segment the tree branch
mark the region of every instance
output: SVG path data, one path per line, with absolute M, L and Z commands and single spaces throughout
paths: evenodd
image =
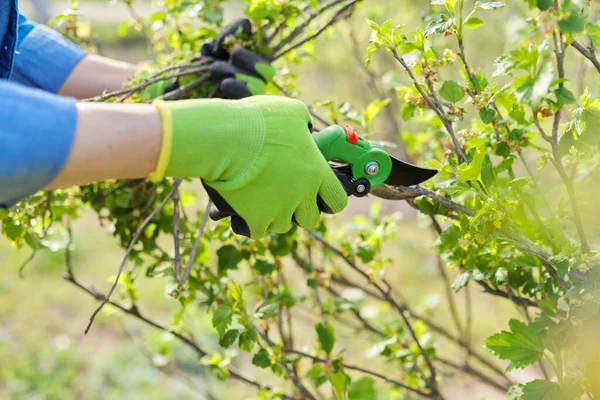
M 418 82 L 410 67 L 409 67 L 404 59 L 398 54 L 396 50 L 392 50 L 392 54 L 409 75 L 415 87 L 423 97 L 433 111 L 435 112 L 447 131 L 451 138 L 457 152 L 460 157 L 462 158 L 463 162 L 468 163 L 467 157 L 460 145 L 457 138 L 452 124 L 445 116 L 443 110 L 439 109 L 433 100 L 427 95 L 422 87 Z
M 390 378 L 384 375 L 371 370 L 365 368 L 344 363 L 341 363 L 341 366 L 346 369 L 351 370 L 358 371 L 371 376 L 375 377 L 393 385 L 403 388 L 411 392 L 419 395 L 426 398 L 435 398 L 435 394 L 431 393 L 427 393 L 417 389 L 411 387 L 399 381 Z M 330 361 L 293 349 L 283 349 L 288 353 L 295 354 L 305 358 L 311 359 L 312 361 L 320 363 L 326 364 Z
M 600 74 L 600 61 L 597 57 L 595 53 L 595 48 L 591 44 L 587 49 L 578 42 L 576 40 L 572 40 L 570 44 L 575 49 L 591 62 L 598 72 Z
M 336 12 L 330 20 L 314 34 L 291 46 L 275 54 L 271 58 L 271 60 L 274 61 L 282 57 L 292 51 L 300 47 L 306 43 L 313 40 L 319 36 L 323 33 L 330 27 L 336 23 L 344 14 L 362 0 L 351 0 L 342 7 L 336 11 Z
M 431 329 L 460 346 L 468 349 L 470 354 L 480 362 L 485 365 L 503 378 L 512 385 L 512 381 L 505 375 L 503 371 L 479 354 L 470 349 L 465 341 L 456 337 L 443 327 L 435 323 L 426 317 L 419 315 L 408 307 L 405 303 L 401 305 L 391 298 L 389 296 L 391 289 L 388 291 L 375 282 L 371 282 L 370 278 L 351 260 L 341 251 L 324 239 L 320 234 L 311 231 L 306 231 L 309 235 L 319 242 L 326 248 L 333 252 L 336 256 L 340 257 L 345 263 L 360 274 L 372 284 L 381 294 L 384 300 L 395 306 L 396 310 L 405 310 L 412 318 L 420 320 Z
M 142 223 L 138 228 L 133 237 L 126 251 L 126 253 L 119 267 L 117 275 L 108 293 L 98 308 L 93 313 L 90 318 L 90 320 L 84 332 L 87 335 L 97 315 L 108 302 L 109 302 L 110 298 L 118 284 L 122 272 L 137 240 L 145 228 L 156 215 L 163 209 L 166 204 L 172 197 L 176 189 L 178 189 L 181 182 L 175 182 L 172 190 L 165 198 L 150 214 Z
M 422 347 L 407 316 L 404 314 L 405 308 L 399 305 L 395 300 L 390 290 L 385 289 L 375 282 L 372 282 L 368 274 L 367 274 L 354 263 L 350 260 L 338 249 L 325 240 L 321 235 L 311 230 L 307 230 L 308 235 L 318 241 L 327 248 L 345 260 L 350 267 L 361 275 L 377 289 L 381 293 L 388 303 L 394 307 L 399 313 L 410 335 L 417 346 L 430 372 L 430 376 L 428 379 L 428 385 L 437 398 L 442 398 L 437 388 L 436 375 L 436 371 L 427 353 Z

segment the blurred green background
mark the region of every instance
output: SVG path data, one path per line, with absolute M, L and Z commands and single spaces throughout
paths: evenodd
M 204 399 L 208 390 L 218 399 L 240 399 L 252 396 L 248 389 L 230 381 L 225 384 L 204 377 L 198 359 L 183 348 L 168 349 L 172 339 L 108 308 L 102 313 L 88 337 L 82 333 L 96 304 L 92 298 L 63 280 L 64 251 L 40 253 L 26 269 L 24 279 L 19 279 L 18 268 L 30 254 L 17 251 L 0 239 L 0 259 L 4 265 L 4 273 L 0 283 L 0 399 Z M 293 70 L 298 73 L 302 99 L 308 102 L 335 99 L 353 103 L 362 108 L 376 98 L 362 68 L 362 58 L 369 38 L 364 16 L 377 21 L 388 19 L 414 27 L 423 25 L 422 19 L 429 9 L 429 0 L 367 0 L 355 15 L 316 42 L 316 62 L 303 64 Z M 429 229 L 405 203 L 383 202 L 383 213 L 401 212 L 398 238 L 386 248 L 386 255 L 398 261 L 388 274 L 412 304 L 441 322 L 451 324 L 437 268 L 432 236 Z M 105 293 L 124 253 L 110 236 L 110 227 L 102 227 L 96 216 L 88 214 L 74 225 L 75 240 L 74 265 L 80 277 Z M 97 38 L 101 54 L 132 62 L 152 58 L 143 39 L 133 33 L 121 38 L 117 33 L 119 22 L 130 18 L 126 8 L 117 2 L 97 0 L 81 0 L 82 18 L 92 23 L 92 34 Z M 496 58 L 506 49 L 512 47 L 521 19 L 513 16 L 520 11 L 520 4 L 487 20 L 487 27 L 469 35 L 467 54 L 474 66 L 490 71 Z M 477 348 L 485 337 L 504 328 L 509 317 L 519 315 L 509 302 L 483 295 L 472 287 L 474 326 L 473 342 Z M 151 310 L 152 318 L 167 324 L 179 304 L 165 292 L 165 281 L 145 279 L 140 286 L 140 303 L 145 310 Z M 501 399 L 506 397 L 463 376 L 443 376 L 445 391 L 449 399 Z M 193 317 L 201 336 L 197 339 L 207 347 L 217 349 L 216 339 L 208 318 L 199 310 Z M 380 71 L 384 81 L 404 80 L 403 75 L 396 66 L 378 55 L 375 70 Z M 351 205 L 339 221 L 369 211 L 371 199 L 353 199 Z M 375 343 L 355 343 L 351 332 L 339 335 L 346 338 L 342 345 L 364 353 Z M 241 15 L 244 5 L 242 1 L 231 1 L 225 16 L 232 18 Z M 511 375 L 520 380 L 529 380 L 540 376 L 536 367 Z M 234 359 L 239 368 L 253 376 L 257 373 L 244 356 Z M 380 117 L 375 129 L 382 138 L 389 138 L 390 129 Z M 66 1 L 49 1 L 50 14 L 55 14 L 67 8 Z M 35 19 L 35 12 L 30 1 L 21 0 L 21 9 Z M 152 4 L 137 1 L 139 14 L 148 14 L 153 8 Z M 463 292 L 455 296 L 460 309 L 464 308 Z M 307 308 L 298 318 L 310 320 L 311 310 Z M 568 72 L 577 75 L 580 65 L 571 65 Z M 446 353 L 460 362 L 463 354 Z M 357 43 L 353 48 L 350 31 L 354 32 Z M 453 278 L 457 271 L 448 271 Z

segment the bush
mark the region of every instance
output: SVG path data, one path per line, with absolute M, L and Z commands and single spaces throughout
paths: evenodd
M 187 182 L 171 179 L 156 185 L 142 180 L 103 183 L 37 195 L 10 211 L 1 211 L 3 235 L 16 246 L 28 246 L 35 251 L 65 244 L 68 281 L 102 302 L 173 336 L 192 351 L 215 378 L 239 380 L 256 388 L 256 398 L 358 399 L 444 397 L 442 371 L 460 371 L 518 400 L 600 398 L 597 376 L 600 354 L 598 341 L 600 265 L 597 254 L 597 222 L 592 197 L 597 176 L 600 110 L 596 87 L 587 87 L 587 76 L 600 71 L 594 48 L 600 44 L 600 26 L 592 20 L 597 3 L 571 0 L 529 0 L 510 3 L 519 17 L 517 38 L 503 54 L 500 48 L 491 75 L 470 66 L 478 50 L 469 46 L 470 30 L 486 30 L 486 21 L 505 18 L 507 3 L 498 1 L 435 0 L 420 29 L 412 32 L 389 21 L 367 21 L 373 34 L 366 52 L 366 75 L 375 90 L 382 85 L 372 66 L 405 72 L 361 113 L 334 101 L 318 103 L 312 109 L 317 123 L 352 123 L 368 133 L 380 111 L 399 136 L 395 138 L 401 155 L 440 171 L 435 181 L 409 188 L 377 187 L 371 193 L 384 199 L 408 201 L 437 235 L 438 264 L 454 326 L 448 327 L 417 311 L 390 281 L 389 269 L 399 262 L 384 255 L 384 243 L 393 243 L 397 234 L 395 216 L 381 216 L 376 207 L 368 217 L 356 218 L 340 227 L 328 218 L 315 232 L 298 230 L 254 242 L 232 234 L 226 222 L 206 224 L 207 209 L 194 207 L 196 198 Z M 152 79 L 135 78 L 122 90 L 93 100 L 147 102 L 142 90 L 155 81 L 181 78 L 182 88 L 165 96 L 170 99 L 213 96 L 214 90 L 206 72 L 211 60 L 196 57 L 200 43 L 215 36 L 224 19 L 219 0 L 186 2 L 166 1 L 164 10 L 121 25 L 123 36 L 130 29 L 144 32 L 158 56 L 155 67 L 160 71 Z M 283 72 L 269 89 L 273 94 L 296 95 L 295 76 L 287 69 L 300 62 L 319 62 L 311 42 L 337 22 L 350 18 L 359 0 L 304 1 L 249 0 L 246 12 L 258 28 L 252 42 L 239 41 L 232 46 L 249 46 L 271 58 Z M 71 262 L 71 221 L 91 207 L 102 223 L 114 225 L 113 235 L 126 251 L 115 286 L 121 296 L 100 293 L 77 276 Z M 506 329 L 484 340 L 486 349 L 509 364 L 505 372 L 471 344 L 470 315 L 461 318 L 451 294 L 447 266 L 459 272 L 451 288 L 458 292 L 472 286 L 517 305 L 524 318 L 509 320 Z M 137 307 L 137 279 L 141 275 L 162 280 L 181 307 L 168 323 L 159 323 Z M 201 344 L 187 315 L 195 315 L 208 310 L 220 348 L 214 351 Z M 342 352 L 337 344 L 342 330 L 372 342 L 377 360 L 366 363 L 358 348 Z M 56 17 L 55 22 L 70 38 L 93 48 L 93 41 L 81 36 L 76 12 Z M 546 379 L 515 383 L 505 373 L 539 363 Z M 260 378 L 245 375 L 229 348 L 248 352 Z M 298 314 L 308 306 L 312 310 L 311 329 L 297 330 Z M 441 355 L 442 348 L 458 348 L 467 355 L 459 361 Z M 378 310 L 376 318 L 365 313 L 368 306 Z M 571 73 L 581 61 L 588 68 Z

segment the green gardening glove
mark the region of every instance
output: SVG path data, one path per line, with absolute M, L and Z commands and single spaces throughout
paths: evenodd
M 290 230 L 294 222 L 305 228 L 315 227 L 319 222 L 319 207 L 333 214 L 342 211 L 347 203 L 347 194 L 319 150 L 310 133 L 311 118 L 305 105 L 296 100 L 267 96 L 256 96 L 240 100 L 202 99 L 173 102 L 155 101 L 154 104 L 160 112 L 163 123 L 163 140 L 160 158 L 157 168 L 150 178 L 156 181 L 166 176 L 202 178 L 205 187 L 220 213 L 211 215 L 215 220 L 230 215 L 233 231 L 252 238 L 261 238 L 270 232 L 284 233 Z
M 201 55 L 215 60 L 210 69 L 212 78 L 218 86 L 220 98 L 239 99 L 256 95 L 266 94 L 266 84 L 271 81 L 275 75 L 275 70 L 266 59 L 254 52 L 244 48 L 239 47 L 229 50 L 227 49 L 229 41 L 235 38 L 248 40 L 252 39 L 252 24 L 248 19 L 244 18 L 233 22 L 222 29 L 217 37 L 212 41 L 206 43 L 202 46 Z

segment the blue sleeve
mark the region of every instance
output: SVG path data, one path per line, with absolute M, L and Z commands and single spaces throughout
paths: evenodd
M 10 80 L 32 87 L 38 88 L 49 92 L 56 93 L 79 62 L 86 56 L 85 52 L 74 44 L 65 39 L 58 33 L 45 26 L 35 24 L 22 15 L 19 15 L 17 40 L 13 71 Z
M 46 187 L 60 172 L 68 157 L 73 140 L 77 121 L 76 100 L 51 94 L 4 80 L 0 80 L 0 207 L 6 208 Z

